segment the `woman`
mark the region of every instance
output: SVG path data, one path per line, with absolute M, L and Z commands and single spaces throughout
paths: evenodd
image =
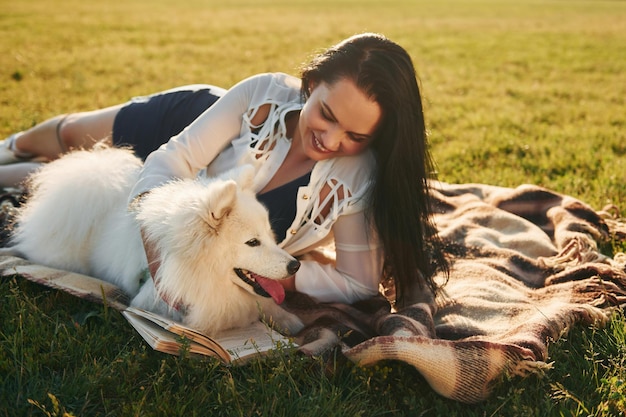
M 294 255 L 301 255 L 334 240 L 337 264 L 327 265 L 305 260 L 298 273 L 284 284 L 287 289 L 304 292 L 322 301 L 354 302 L 377 295 L 381 280 L 394 279 L 397 307 L 413 302 L 421 293 L 437 290 L 431 278 L 437 268 L 447 268 L 430 216 L 427 179 L 432 166 L 427 144 L 421 97 L 411 59 L 404 49 L 381 35 L 362 34 L 344 40 L 313 59 L 302 71 L 301 80 L 284 74 L 261 74 L 242 81 L 227 91 L 205 86 L 184 87 L 97 111 L 54 118 L 7 140 L 4 152 L 11 159 L 54 158 L 68 149 L 93 146 L 96 140 L 112 134 L 113 145 L 130 144 L 140 156 L 146 158 L 142 174 L 129 199 L 130 204 L 140 204 L 142 196 L 153 188 L 172 179 L 217 174 L 238 165 L 251 163 L 257 170 L 255 184 L 258 197 L 268 208 L 275 233 L 283 248 Z M 159 267 L 149 241 L 144 241 L 153 272 Z

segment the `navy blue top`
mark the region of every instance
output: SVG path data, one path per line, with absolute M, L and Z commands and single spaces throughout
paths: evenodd
M 306 174 L 288 183 L 267 192 L 257 195 L 257 199 L 268 209 L 269 213 L 270 223 L 278 242 L 282 241 L 285 237 L 288 229 L 292 224 L 296 214 L 296 205 L 298 188 L 309 184 L 311 172 Z

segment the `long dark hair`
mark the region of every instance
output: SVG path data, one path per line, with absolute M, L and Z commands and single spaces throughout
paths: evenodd
M 348 38 L 313 58 L 311 62 L 303 67 L 301 74 L 303 99 L 307 100 L 312 84 L 322 82 L 331 85 L 340 79 L 349 78 L 364 93 L 379 104 L 382 110 L 382 122 L 377 131 L 371 145 L 377 161 L 373 188 L 369 197 L 368 219 L 373 220 L 385 253 L 382 279 L 394 279 L 396 297 L 396 307 L 401 307 L 414 302 L 417 290 L 429 289 L 435 293 L 438 289 L 432 278 L 437 270 L 448 271 L 448 265 L 442 250 L 442 245 L 432 221 L 431 210 L 427 180 L 433 176 L 433 163 L 428 147 L 422 101 L 414 66 L 408 53 L 400 46 L 380 34 L 365 33 Z

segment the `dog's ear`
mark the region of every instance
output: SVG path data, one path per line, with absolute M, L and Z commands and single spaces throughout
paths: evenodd
M 212 184 L 210 198 L 208 202 L 208 208 L 209 212 L 205 219 L 211 229 L 218 231 L 220 225 L 225 218 L 231 211 L 236 203 L 237 191 L 237 184 L 232 180 L 228 180 L 226 181 L 222 181 Z

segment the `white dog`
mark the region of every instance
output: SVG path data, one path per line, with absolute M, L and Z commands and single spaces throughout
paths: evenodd
M 118 285 L 132 297 L 131 305 L 162 313 L 172 313 L 170 306 L 179 307 L 184 324 L 211 335 L 218 334 L 220 330 L 246 325 L 258 319 L 260 314 L 273 320 L 279 328 L 295 333 L 303 326 L 300 320 L 276 305 L 284 300 L 284 290 L 277 281 L 295 274 L 300 265 L 298 261 L 276 245 L 266 210 L 256 199 L 251 187 L 254 171 L 244 168 L 230 174 L 231 179 L 187 180 L 173 181 L 153 190 L 145 196 L 135 210 L 129 210 L 127 201 L 131 188 L 137 179 L 142 163 L 130 150 L 103 147 L 90 151 L 76 151 L 46 165 L 29 179 L 31 195 L 20 212 L 10 251 L 40 264 L 94 276 Z M 150 279 L 146 257 L 140 233 L 140 226 L 157 251 L 160 264 L 156 278 Z

